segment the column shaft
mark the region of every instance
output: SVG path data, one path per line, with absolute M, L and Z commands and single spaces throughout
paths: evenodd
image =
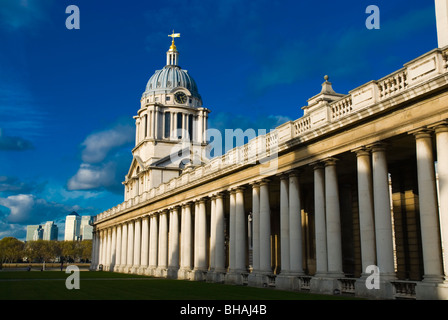
M 431 134 L 426 131 L 420 131 L 415 134 L 416 141 L 417 169 L 420 215 L 423 259 L 424 271 L 424 281 L 442 281 L 442 276 L 441 245 L 436 188 L 434 163 Z
M 264 273 L 272 273 L 271 264 L 271 243 L 270 239 L 271 235 L 270 212 L 269 191 L 269 186 L 267 181 L 263 180 L 260 184 L 260 231 L 259 229 L 260 242 L 259 247 L 260 245 L 260 271 Z
M 150 217 L 146 216 L 142 218 L 142 230 L 141 251 L 141 259 L 140 264 L 142 268 L 147 268 L 149 260 L 149 218 Z
M 327 238 L 326 227 L 325 204 L 325 183 L 323 165 L 316 165 L 314 168 L 314 199 L 315 215 L 315 219 L 316 263 L 316 274 L 323 274 L 327 273 L 328 269 L 327 258 Z
M 225 268 L 225 236 L 224 231 L 225 233 L 224 226 L 224 208 L 223 197 L 220 193 L 216 196 L 215 211 L 215 223 L 216 229 L 215 233 L 216 237 L 214 254 L 215 256 L 215 271 L 224 272 Z
M 244 209 L 244 192 L 242 188 L 237 188 L 235 198 L 235 261 L 235 269 L 239 271 L 246 271 L 246 240 L 247 236 L 246 231 L 246 217 Z
M 439 210 L 441 230 L 441 236 L 443 255 L 444 275 L 446 280 L 448 277 L 448 125 L 444 124 L 436 127 L 437 158 L 437 168 L 439 188 L 439 198 L 440 206 Z
M 386 276 L 394 278 L 395 276 L 394 264 L 393 245 L 392 230 L 389 183 L 385 147 L 381 144 L 377 144 L 372 147 L 373 188 L 374 200 L 374 211 L 375 233 L 377 256 L 377 265 L 381 273 L 382 277 Z
M 290 243 L 289 247 L 290 251 L 290 272 L 294 273 L 303 274 L 302 244 L 302 219 L 301 212 L 302 208 L 300 194 L 300 187 L 297 174 L 291 173 L 289 176 L 289 229 Z
M 376 265 L 375 252 L 375 233 L 373 215 L 374 215 L 373 198 L 373 188 L 371 164 L 369 151 L 363 149 L 356 151 L 357 159 L 358 194 L 359 214 L 360 233 L 361 241 L 361 251 L 362 269 L 364 273 L 368 265 Z
M 290 236 L 289 223 L 290 225 L 289 216 L 289 183 L 287 175 L 281 175 L 280 178 L 280 234 L 281 268 L 281 273 L 286 274 L 290 272 Z
M 252 247 L 253 271 L 258 272 L 260 265 L 260 195 L 260 186 L 256 183 L 252 185 L 252 214 L 253 236 L 253 249 Z

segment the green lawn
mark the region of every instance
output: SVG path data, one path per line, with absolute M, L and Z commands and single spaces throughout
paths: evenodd
M 318 295 L 300 292 L 293 292 L 259 288 L 190 281 L 164 279 L 125 274 L 105 272 L 94 272 L 84 271 L 80 272 L 80 289 L 67 289 L 65 283 L 69 274 L 59 271 L 34 271 L 30 272 L 22 271 L 0 271 L 0 300 L 315 300 L 348 299 L 352 297 L 338 296 Z

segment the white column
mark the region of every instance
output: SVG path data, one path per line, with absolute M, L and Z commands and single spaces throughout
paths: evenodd
M 133 266 L 134 272 L 138 272 L 137 271 L 140 266 L 141 250 L 141 221 L 140 219 L 136 219 L 134 223 L 134 248 L 133 252 L 134 252 Z
M 111 230 L 109 227 L 107 230 L 107 235 L 106 258 L 106 262 L 107 270 L 110 270 L 111 262 Z
M 301 212 L 302 208 L 300 196 L 300 188 L 298 176 L 298 173 L 292 171 L 289 175 L 289 229 L 290 243 L 289 247 L 290 251 L 290 272 L 297 274 L 303 274 L 302 245 L 302 219 Z
M 205 199 L 200 199 L 198 202 L 197 211 L 195 214 L 195 225 L 198 229 L 194 231 L 197 232 L 197 236 L 195 240 L 195 246 L 196 250 L 195 263 L 194 269 L 203 271 L 207 270 L 207 260 L 206 231 L 206 212 Z
M 355 150 L 357 158 L 358 195 L 359 215 L 360 234 L 361 242 L 361 251 L 362 271 L 364 272 L 369 265 L 376 265 L 375 248 L 375 232 L 374 225 L 373 186 L 370 153 L 365 147 L 358 150 Z
M 282 173 L 280 176 L 280 242 L 281 264 L 281 274 L 288 274 L 290 271 L 290 232 L 289 227 L 290 223 L 289 218 L 289 183 L 288 176 Z
M 217 230 L 216 221 L 216 198 L 214 194 L 211 198 L 211 202 L 210 223 L 210 248 L 209 252 L 210 256 L 210 269 L 212 272 L 215 268 L 215 259 L 216 237 L 216 228 Z
M 116 255 L 115 266 L 114 270 L 119 270 L 119 269 L 121 265 L 121 256 L 122 238 L 122 225 L 120 224 L 116 226 L 117 231 L 115 232 L 117 233 L 116 240 Z
M 215 237 L 216 237 L 214 254 L 215 258 L 215 272 L 225 272 L 225 248 L 224 211 L 223 195 L 219 193 L 216 195 L 215 212 L 215 227 L 216 225 L 215 233 Z
M 104 231 L 102 230 L 98 230 L 100 231 L 97 231 L 99 235 L 99 250 L 98 263 L 98 267 L 100 264 L 104 266 L 104 246 L 105 248 L 104 241 Z
M 179 270 L 179 224 L 178 211 L 178 207 L 174 207 L 170 212 L 170 217 L 169 221 L 170 225 L 169 240 L 169 268 L 173 270 Z
M 128 241 L 128 236 L 127 229 L 128 231 L 127 223 L 123 223 L 122 228 L 121 248 L 121 262 L 119 271 L 123 271 L 126 266 L 127 262 L 127 255 L 128 245 L 127 247 Z
M 98 265 L 97 260 L 98 254 L 98 245 L 97 232 L 95 231 L 93 231 L 92 246 L 92 254 L 91 259 L 90 270 L 95 270 L 97 265 Z
M 433 281 L 438 282 L 443 280 L 442 274 L 441 245 L 438 211 L 437 195 L 436 190 L 434 161 L 433 154 L 431 132 L 422 130 L 415 133 L 416 143 L 417 169 L 421 230 L 423 259 L 424 273 L 424 281 Z
M 142 269 L 141 272 L 147 268 L 148 267 L 149 257 L 149 217 L 145 215 L 142 219 L 142 230 L 141 251 L 141 259 L 140 264 Z
M 116 226 L 114 226 L 110 229 L 112 229 L 111 244 L 111 261 L 110 266 L 111 264 L 111 270 L 114 270 L 114 268 L 116 264 Z
M 376 239 L 377 265 L 381 273 L 381 277 L 395 278 L 392 230 L 390 199 L 388 172 L 386 158 L 385 147 L 382 143 L 378 143 L 371 146 L 372 154 L 373 187 L 374 203 L 375 238 Z
M 265 273 L 272 273 L 271 264 L 271 243 L 270 239 L 271 235 L 270 214 L 269 189 L 268 180 L 265 179 L 260 182 L 260 228 L 259 233 L 260 242 L 259 247 L 260 245 L 260 272 Z
M 338 182 L 336 170 L 336 159 L 330 158 L 325 160 L 325 194 L 326 216 L 327 238 L 328 268 L 328 272 L 335 276 L 343 276 L 342 263 L 342 250 L 341 229 L 340 210 L 339 197 Z
M 157 267 L 158 263 L 157 259 L 158 255 L 158 219 L 157 214 L 154 214 L 150 215 L 150 241 L 149 264 L 150 272 L 151 272 Z
M 236 189 L 235 202 L 235 264 L 235 269 L 241 272 L 246 270 L 246 241 L 247 237 L 246 232 L 246 217 L 244 209 L 244 190 L 241 186 Z
M 316 164 L 314 167 L 314 196 L 315 218 L 315 242 L 316 252 L 316 275 L 321 275 L 326 274 L 328 270 L 327 257 L 327 240 L 326 225 L 325 202 L 325 187 L 324 170 L 322 164 Z
M 182 220 L 181 231 L 182 241 L 181 248 L 182 252 L 181 263 L 181 268 L 185 271 L 191 270 L 191 255 L 192 251 L 191 250 L 192 241 L 191 208 L 191 203 L 183 204 L 182 211 Z
M 437 156 L 437 167 L 439 190 L 439 201 L 440 205 L 439 209 L 441 232 L 442 249 L 443 255 L 444 274 L 446 281 L 448 277 L 448 125 L 446 124 L 436 126 L 435 130 L 436 134 Z
M 158 261 L 158 268 L 161 270 L 167 269 L 168 262 L 167 257 L 168 259 L 168 231 L 167 226 L 168 228 L 167 219 L 167 211 L 163 211 L 159 216 L 159 244 L 158 251 L 159 249 Z
M 438 46 L 439 48 L 443 48 L 448 45 L 448 1 L 446 0 L 435 0 L 436 23 L 437 27 Z
M 235 263 L 236 257 L 235 251 L 236 245 L 235 246 L 236 237 L 235 239 L 236 233 L 236 213 L 235 209 L 236 195 L 235 190 L 230 190 L 230 194 L 229 227 L 229 269 L 233 271 L 234 270 L 236 265 Z
M 258 183 L 252 183 L 252 214 L 253 236 L 253 246 L 252 250 L 253 268 L 254 273 L 258 272 L 260 267 L 260 195 L 259 197 L 260 191 L 260 187 Z
M 158 106 L 154 106 L 154 139 L 158 139 L 159 137 L 159 108 Z
M 131 269 L 133 265 L 134 253 L 134 221 L 129 221 L 128 226 L 128 243 L 127 248 L 128 246 L 127 259 L 127 270 L 125 271 L 130 271 L 130 267 Z

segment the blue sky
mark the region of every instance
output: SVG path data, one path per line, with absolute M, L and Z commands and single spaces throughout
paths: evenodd
M 251 1 L 231 0 L 114 1 L 96 0 L 1 0 L 0 8 L 0 238 L 10 235 L 24 240 L 26 225 L 55 221 L 60 227 L 60 240 L 62 236 L 64 217 L 74 209 L 81 215 L 95 215 L 123 201 L 122 182 L 132 159 L 131 151 L 134 141 L 134 116 L 139 108 L 140 99 L 150 75 L 165 65 L 165 54 L 170 44 L 169 34 L 173 29 L 182 35 L 175 42 L 180 53 L 180 66 L 189 71 L 196 81 L 205 106 L 211 110 L 209 126 L 219 129 L 269 129 L 300 117 L 308 99 L 320 91 L 324 75 L 329 75 L 335 91 L 345 93 L 371 80 L 379 79 L 402 67 L 407 62 L 437 47 L 434 2 L 426 0 L 280 1 L 255 0 Z M 380 30 L 366 29 L 366 7 L 373 4 L 380 8 Z M 80 12 L 80 30 L 68 30 L 65 25 L 68 5 L 78 5 Z

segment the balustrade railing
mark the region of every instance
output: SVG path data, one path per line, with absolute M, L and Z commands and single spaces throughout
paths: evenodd
M 280 142 L 285 147 L 285 142 L 298 138 L 317 129 L 313 125 L 313 120 L 320 129 L 327 125 L 339 122 L 342 126 L 341 120 L 363 109 L 371 107 L 387 99 L 398 95 L 420 83 L 446 72 L 448 68 L 448 50 L 436 49 L 410 62 L 403 68 L 379 80 L 370 82 L 364 85 L 335 101 L 329 102 L 322 102 L 316 109 L 287 125 L 283 125 L 263 136 L 259 136 L 253 139 L 247 144 L 230 150 L 223 155 L 212 159 L 206 164 L 193 168 L 189 171 L 155 188 L 146 191 L 145 197 L 136 196 L 98 215 L 96 221 L 106 218 L 153 198 L 164 194 L 217 171 L 235 166 L 254 164 L 258 160 L 275 155 L 279 150 Z M 283 133 L 279 139 L 279 129 Z
M 417 284 L 417 282 L 413 281 L 405 281 L 398 280 L 391 282 L 394 286 L 395 292 L 395 298 L 400 299 L 416 299 L 416 293 L 415 289 Z

